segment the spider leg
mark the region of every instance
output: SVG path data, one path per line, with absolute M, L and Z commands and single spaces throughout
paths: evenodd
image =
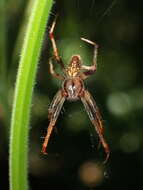
M 54 20 L 49 32 L 50 39 L 52 43 L 53 51 L 54 56 L 57 62 L 57 64 L 58 62 L 64 71 L 65 69 L 65 68 L 62 60 L 60 56 L 59 55 L 58 49 L 56 45 L 56 40 L 55 42 L 54 34 L 53 34 L 56 22 L 57 16 L 55 18 L 55 20 Z
M 94 74 L 96 70 L 97 66 L 97 53 L 98 45 L 96 43 L 84 38 L 82 38 L 80 39 L 94 46 L 93 61 L 93 65 L 90 66 L 82 65 L 82 69 L 87 70 L 82 73 L 82 78 L 85 79 L 92 74 Z
M 52 62 L 52 58 L 50 58 L 49 62 L 50 68 L 50 72 L 52 76 L 61 80 L 62 80 L 66 79 L 61 75 L 55 72 Z
M 87 112 L 91 121 L 94 126 L 99 137 L 101 143 L 104 149 L 106 154 L 106 158 L 104 162 L 105 163 L 106 163 L 108 159 L 110 154 L 110 150 L 108 145 L 105 140 L 103 134 L 104 133 L 102 121 L 101 116 L 94 100 L 90 94 L 86 89 L 83 96 L 81 96 L 81 101 L 82 101 Z
M 55 96 L 49 108 L 49 110 L 48 117 L 50 121 L 49 125 L 47 129 L 47 133 L 44 139 L 44 142 L 42 146 L 42 153 L 47 154 L 46 152 L 46 148 L 48 144 L 52 131 L 55 125 L 56 121 L 58 117 L 62 107 L 65 100 L 65 98 L 62 94 L 62 90 L 59 90 Z

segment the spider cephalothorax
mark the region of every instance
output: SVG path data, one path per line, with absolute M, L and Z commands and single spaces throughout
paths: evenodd
M 42 153 L 46 154 L 46 148 L 48 144 L 51 133 L 55 125 L 57 119 L 62 107 L 65 100 L 75 100 L 80 99 L 82 102 L 97 133 L 99 137 L 100 142 L 105 150 L 106 156 L 104 163 L 108 160 L 110 152 L 110 150 L 104 138 L 104 133 L 102 121 L 98 108 L 95 101 L 91 95 L 88 90 L 85 89 L 83 80 L 85 79 L 95 72 L 96 70 L 97 47 L 96 43 L 84 38 L 80 38 L 84 41 L 88 43 L 93 45 L 94 47 L 93 65 L 91 66 L 87 66 L 82 64 L 81 57 L 78 55 L 74 55 L 72 56 L 68 65 L 65 69 L 65 67 L 61 58 L 59 55 L 58 51 L 54 37 L 53 32 L 55 25 L 55 20 L 50 30 L 50 37 L 52 44 L 54 52 L 54 58 L 56 59 L 57 63 L 59 63 L 62 69 L 64 74 L 62 75 L 59 74 L 55 72 L 53 67 L 52 60 L 51 58 L 49 62 L 50 66 L 50 71 L 53 76 L 61 80 L 63 80 L 62 87 L 57 93 L 54 98 L 49 108 L 48 117 L 50 121 L 45 138 L 42 149 Z
M 78 55 L 73 55 L 71 58 L 71 59 L 66 70 L 67 71 L 67 75 L 70 77 L 76 77 L 78 75 L 81 68 L 81 57 Z

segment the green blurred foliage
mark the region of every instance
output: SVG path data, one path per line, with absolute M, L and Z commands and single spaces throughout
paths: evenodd
M 34 189 L 40 189 L 40 184 L 47 184 L 45 179 L 49 179 L 49 189 L 56 189 L 56 180 L 61 188 L 70 189 L 86 189 L 87 183 L 84 187 L 83 182 L 79 182 L 77 171 L 86 160 L 94 159 L 93 155 L 100 154 L 101 148 L 97 150 L 97 143 L 95 143 L 98 139 L 95 135 L 92 143 L 89 135 L 93 132 L 92 126 L 81 103 L 79 102 L 65 102 L 64 107 L 57 122 L 57 128 L 51 138 L 49 145 L 49 156 L 45 157 L 40 154 L 41 145 L 43 140 L 41 137 L 45 134 L 48 123 L 47 114 L 49 105 L 54 95 L 61 86 L 61 82 L 56 79 L 52 78 L 49 72 L 48 60 L 52 55 L 52 49 L 48 34 L 49 27 L 58 12 L 59 14 L 55 31 L 55 37 L 60 54 L 66 65 L 73 54 L 80 54 L 84 63 L 88 65 L 92 64 L 93 47 L 80 40 L 80 37 L 84 37 L 96 42 L 99 46 L 98 57 L 98 68 L 95 74 L 85 81 L 86 88 L 89 90 L 95 99 L 103 117 L 105 128 L 105 135 L 110 146 L 111 150 L 110 167 L 112 171 L 111 175 L 114 180 L 114 183 L 106 182 L 102 184 L 103 189 L 120 189 L 125 182 L 126 189 L 132 188 L 141 189 L 140 183 L 135 176 L 143 177 L 142 172 L 138 169 L 143 167 L 142 162 L 143 154 L 142 150 L 143 144 L 143 131 L 142 133 L 143 118 L 142 114 L 143 110 L 143 76 L 142 72 L 143 68 L 142 63 L 142 32 L 143 6 L 141 1 L 117 0 L 91 0 L 87 1 L 75 0 L 70 1 L 62 0 L 56 0 L 51 11 L 51 17 L 47 25 L 47 30 L 39 63 L 39 69 L 35 86 L 31 116 L 31 127 L 29 143 L 30 149 L 30 160 L 29 164 L 31 184 Z M 28 1 L 20 0 L 1 0 L 0 3 L 0 104 L 0 137 L 1 141 L 0 150 L 2 163 L 4 162 L 8 145 L 9 123 L 18 63 L 28 18 L 31 7 L 32 0 Z M 55 64 L 56 71 L 61 72 L 59 66 Z M 119 187 L 115 187 L 115 182 L 120 183 Z M 117 167 L 120 163 L 123 170 Z M 132 185 L 131 178 L 135 181 Z M 133 162 L 137 162 L 135 167 Z M 130 167 L 125 167 L 127 163 Z M 133 171 L 132 175 L 129 174 Z

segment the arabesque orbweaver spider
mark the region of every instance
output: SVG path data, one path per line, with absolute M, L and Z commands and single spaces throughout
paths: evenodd
M 48 111 L 48 116 L 50 121 L 49 125 L 47 129 L 47 133 L 45 137 L 44 142 L 42 146 L 42 151 L 45 155 L 46 153 L 46 148 L 48 144 L 50 136 L 54 127 L 62 107 L 65 100 L 75 100 L 80 99 L 82 102 L 85 108 L 92 123 L 93 124 L 98 135 L 101 143 L 104 149 L 106 154 L 106 158 L 104 162 L 105 163 L 108 159 L 110 154 L 110 150 L 109 147 L 104 138 L 104 131 L 102 121 L 102 119 L 95 101 L 91 95 L 88 90 L 85 89 L 83 81 L 84 80 L 92 74 L 94 74 L 96 70 L 96 66 L 97 52 L 98 47 L 97 44 L 87 39 L 83 38 L 80 39 L 94 46 L 93 65 L 91 66 L 87 66 L 82 64 L 82 61 L 80 55 L 74 55 L 72 56 L 68 65 L 65 69 L 65 67 L 61 58 L 59 55 L 55 40 L 53 33 L 56 22 L 56 19 L 55 19 L 50 29 L 49 34 L 53 49 L 54 57 L 57 62 L 61 67 L 64 74 L 65 75 L 61 75 L 55 72 L 53 66 L 52 61 L 52 57 L 49 62 L 50 68 L 50 73 L 55 77 L 61 80 L 63 80 L 62 87 L 57 93 L 53 99 Z

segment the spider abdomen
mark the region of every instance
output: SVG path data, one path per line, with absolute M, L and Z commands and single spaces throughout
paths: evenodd
M 64 94 L 65 94 L 67 99 L 72 100 L 77 100 L 81 95 L 84 89 L 84 85 L 82 80 L 78 77 L 74 77 L 76 78 L 70 78 L 65 80 L 63 84 L 63 88 Z

